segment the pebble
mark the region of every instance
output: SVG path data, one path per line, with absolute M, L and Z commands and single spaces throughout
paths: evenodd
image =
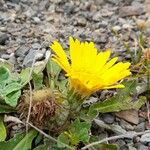
M 128 146 L 128 150 L 138 150 L 136 148 L 132 146 Z
M 40 49 L 41 47 L 42 46 L 38 43 L 34 43 L 33 45 L 32 43 L 32 48 L 36 50 Z
M 10 57 L 10 55 L 8 54 L 3 54 L 2 53 L 1 58 L 4 59 L 8 60 Z
M 4 33 L 0 33 L 0 45 L 5 45 L 6 41 L 9 39 L 8 35 Z
M 44 54 L 43 51 L 33 50 L 35 49 L 30 49 L 29 53 L 26 55 L 23 61 L 23 66 L 29 67 L 33 65 L 32 64 L 35 58 L 35 62 L 36 61 L 40 60 L 44 58 Z
M 134 127 L 136 128 L 134 128 L 136 132 L 140 132 L 145 131 L 146 127 L 145 126 L 145 122 L 142 122 L 136 126 Z
M 130 131 L 134 130 L 134 127 L 130 124 L 127 122 L 123 120 L 120 121 L 120 126 L 126 130 L 129 131 L 130 129 Z
M 121 29 L 121 27 L 119 26 L 115 26 L 111 29 L 114 31 L 120 31 Z
M 92 20 L 93 18 L 93 21 L 95 21 L 97 22 L 101 20 L 101 16 L 102 17 L 100 12 L 96 12 L 93 16 Z
M 137 149 L 138 150 L 148 150 L 150 149 L 146 146 L 140 143 L 136 143 L 135 146 Z
M 30 47 L 26 46 L 22 46 L 18 48 L 15 53 L 15 56 L 18 57 L 24 58 L 30 49 Z
M 137 15 L 141 15 L 145 13 L 145 10 L 143 5 L 141 4 L 137 4 L 139 5 L 129 6 L 125 6 L 120 8 L 119 12 L 119 16 L 122 17 L 133 16 Z
M 124 140 L 123 139 L 119 139 L 114 143 L 116 144 L 120 147 L 124 146 L 126 144 Z
M 82 26 L 82 27 L 86 26 L 86 19 L 84 17 L 80 17 L 78 18 L 77 19 L 77 24 L 78 26 Z
M 150 142 L 150 133 L 147 133 L 142 135 L 140 140 L 142 143 L 146 143 Z
M 125 120 L 129 122 L 134 124 L 138 124 L 139 122 L 139 118 L 138 111 L 136 110 L 125 110 L 127 111 L 123 111 L 116 113 L 116 116 Z
M 106 114 L 102 114 L 101 117 L 104 122 L 108 124 L 112 124 L 113 123 L 115 119 L 114 115 L 109 113 L 104 113 Z
M 36 23 L 40 23 L 41 21 L 39 17 L 33 17 L 34 22 Z

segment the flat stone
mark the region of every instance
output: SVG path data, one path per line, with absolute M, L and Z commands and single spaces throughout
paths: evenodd
M 26 55 L 23 61 L 23 66 L 28 66 L 26 67 L 32 66 L 33 61 L 36 60 L 34 61 L 41 60 L 44 56 L 44 54 L 40 51 L 32 49 L 30 49 L 29 53 Z
M 108 124 L 112 124 L 113 123 L 115 119 L 114 115 L 109 113 L 104 113 L 106 114 L 102 114 L 102 116 L 101 116 L 103 121 Z
M 127 110 L 123 111 L 115 113 L 117 117 L 121 118 L 129 122 L 134 124 L 138 124 L 139 123 L 139 119 L 138 112 L 137 110 Z
M 22 46 L 18 48 L 15 53 L 15 56 L 24 58 L 30 49 L 28 46 Z
M 137 150 L 135 147 L 129 146 L 128 145 L 128 150 Z
M 5 45 L 7 39 L 8 40 L 9 39 L 8 35 L 4 33 L 0 33 L 0 45 Z
M 119 12 L 119 16 L 122 17 L 133 16 L 137 15 L 141 15 L 145 13 L 145 10 L 143 5 L 141 4 L 137 4 L 139 5 L 129 6 L 125 6 L 120 8 Z
M 140 132 L 145 131 L 146 126 L 145 128 L 145 122 L 143 122 L 139 124 L 134 128 L 136 132 Z
M 141 143 L 136 143 L 135 146 L 137 149 L 138 150 L 149 150 L 149 148 Z
M 150 133 L 145 133 L 147 134 L 143 134 L 141 137 L 140 142 L 145 143 L 146 143 L 150 142 Z
M 86 26 L 86 19 L 84 17 L 80 17 L 78 18 L 77 19 L 77 25 L 80 26 L 84 26 L 82 27 Z
M 120 126 L 126 130 L 129 131 L 130 129 L 130 131 L 134 130 L 134 127 L 130 124 L 127 122 L 123 120 L 120 121 Z
M 92 21 L 100 21 L 102 16 L 101 13 L 102 12 L 97 11 L 99 12 L 97 12 L 94 14 L 92 19 L 94 20 Z

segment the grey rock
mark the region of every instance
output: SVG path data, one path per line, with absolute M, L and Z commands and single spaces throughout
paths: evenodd
M 114 122 L 115 118 L 113 114 L 105 113 L 106 114 L 102 114 L 102 116 L 101 116 L 103 121 L 108 124 L 112 124 Z
M 86 19 L 84 17 L 80 17 L 78 18 L 77 19 L 77 25 L 80 26 L 84 26 L 82 27 L 86 26 Z
M 137 15 L 141 15 L 145 13 L 145 10 L 143 5 L 141 4 L 137 4 L 139 5 L 129 6 L 125 6 L 120 8 L 119 12 L 119 16 L 122 17 L 132 16 Z
M 145 143 L 146 143 L 150 142 L 150 133 L 145 133 L 147 134 L 143 134 L 141 137 L 140 142 Z
M 36 23 L 40 23 L 41 21 L 39 17 L 33 17 L 34 22 Z
M 16 60 L 15 55 L 16 54 L 12 53 L 10 55 L 10 59 L 9 57 L 8 62 L 10 62 L 10 63 L 15 65 L 16 64 Z
M 5 45 L 6 41 L 9 39 L 8 35 L 4 33 L 0 33 L 0 45 Z
M 104 43 L 105 44 L 108 40 L 107 34 L 104 34 L 100 36 L 96 36 L 94 42 L 98 44 L 100 44 Z
M 37 51 L 32 49 L 30 49 L 29 53 L 26 55 L 23 61 L 23 66 L 29 67 L 32 66 L 33 61 L 37 58 L 34 57 L 36 57 Z
M 32 48 L 36 50 L 40 49 L 41 47 L 42 46 L 38 43 L 34 43 L 33 45 L 32 43 Z
M 93 21 L 98 21 L 96 22 L 100 21 L 102 16 L 101 17 L 101 12 L 97 11 L 99 12 L 94 13 L 93 18 L 92 17 Z
M 15 55 L 16 57 L 20 57 L 24 58 L 30 49 L 28 46 L 22 46 L 20 47 L 16 50 Z
M 134 128 L 136 132 L 140 132 L 145 131 L 146 125 L 145 127 L 145 122 L 143 122 L 139 124 Z
M 15 3 L 16 3 L 16 4 L 20 2 L 20 0 L 9 0 L 10 2 Z
M 10 57 L 10 55 L 8 54 L 3 54 L 2 53 L 1 58 L 4 59 L 8 60 Z
M 135 146 L 137 149 L 138 150 L 149 150 L 149 148 L 141 143 L 136 143 Z
M 128 146 L 128 150 L 138 150 L 136 148 L 132 146 Z
M 26 67 L 32 66 L 33 61 L 41 60 L 44 56 L 44 54 L 40 51 L 32 49 L 30 49 L 29 53 L 26 55 L 23 61 L 23 66 L 28 66 Z
M 120 150 L 128 150 L 128 146 L 126 145 L 124 145 L 120 147 Z
M 121 119 L 120 123 L 121 127 L 127 130 L 134 130 L 134 127 L 132 125 L 125 121 Z
M 126 144 L 124 140 L 122 139 L 118 139 L 117 142 L 114 143 L 116 144 L 120 147 L 125 145 Z

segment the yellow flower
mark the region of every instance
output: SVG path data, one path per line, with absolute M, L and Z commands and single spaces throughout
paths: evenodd
M 55 53 L 52 59 L 65 71 L 67 76 L 69 77 L 69 81 L 71 86 L 75 91 L 77 93 L 83 96 L 88 96 L 93 93 L 101 89 L 122 88 L 124 87 L 124 85 L 116 83 L 120 80 L 131 74 L 129 70 L 130 63 L 126 62 L 126 63 L 121 62 L 117 63 L 115 62 L 119 59 L 117 57 L 113 58 L 114 59 L 109 60 L 110 55 L 110 51 L 108 49 L 107 51 L 98 53 L 96 48 L 95 47 L 93 42 L 87 43 L 89 42 L 80 42 L 80 41 L 76 39 L 75 41 L 71 36 L 70 39 L 70 58 L 71 62 L 68 61 L 66 54 L 63 49 L 61 45 L 56 41 L 54 41 L 52 45 L 50 47 L 54 52 Z

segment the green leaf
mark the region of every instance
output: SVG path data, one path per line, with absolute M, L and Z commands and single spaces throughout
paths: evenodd
M 92 122 L 94 118 L 97 118 L 95 117 L 99 114 L 95 109 L 83 108 L 82 108 L 79 113 L 79 117 L 83 120 L 90 123 Z
M 68 146 L 69 144 L 69 140 L 68 136 L 64 133 L 61 133 L 58 137 L 58 141 L 61 141 L 62 142 L 61 144 L 60 142 L 57 142 L 57 147 L 60 148 L 64 148 L 66 147 L 62 144 L 63 143 L 67 144 Z
M 15 112 L 15 110 L 11 107 L 7 105 L 3 104 L 0 104 L 0 115 L 2 113 L 6 113 Z
M 0 142 L 3 141 L 5 141 L 7 134 L 6 133 L 6 129 L 3 121 L 3 117 L 1 115 L 0 117 Z
M 17 91 L 21 89 L 21 84 L 20 84 L 16 82 L 13 82 L 5 86 L 3 93 L 3 95 L 7 95 L 13 92 Z
M 37 147 L 32 150 L 49 150 L 48 145 L 41 145 Z
M 134 95 L 136 95 L 136 88 L 137 82 L 135 81 L 131 81 L 124 83 L 125 87 L 126 88 L 118 90 L 118 94 L 102 102 L 99 102 L 95 104 L 91 105 L 90 110 L 93 111 L 91 110 L 96 110 L 101 113 L 113 112 L 117 112 L 123 110 L 135 109 L 138 110 L 141 106 L 145 104 L 146 100 L 146 98 L 142 96 L 139 97 L 138 100 L 133 100 Z
M 67 133 L 66 131 L 66 136 L 67 134 L 70 141 L 71 145 L 78 145 L 80 141 L 81 142 L 88 142 L 90 137 L 89 134 L 89 132 L 91 124 L 86 122 L 80 122 L 79 118 L 78 120 L 77 118 L 70 126 L 69 130 L 68 131 Z
M 5 67 L 4 66 L 0 66 L 0 84 L 1 84 L 9 78 L 9 70 Z
M 52 89 L 57 85 L 58 76 L 61 70 L 61 68 L 54 62 L 50 59 L 49 59 L 47 63 L 47 66 L 46 66 L 49 82 L 49 84 Z
M 118 146 L 115 144 L 98 144 L 100 145 L 94 146 L 94 147 L 101 150 L 119 150 Z
M 32 76 L 33 80 L 34 88 L 36 90 L 42 89 L 43 85 L 43 73 L 41 72 L 37 74 L 33 72 Z
M 37 133 L 38 132 L 34 130 L 30 130 L 27 134 L 25 133 L 15 135 L 13 138 L 8 141 L 0 142 L 0 149 L 3 150 L 27 150 L 31 149 L 33 139 L 36 137 Z
M 27 84 L 31 79 L 29 78 L 30 72 L 30 68 L 26 68 L 24 69 L 23 69 L 19 75 L 20 79 L 21 79 L 21 83 L 19 83 L 23 86 Z
M 21 90 L 22 86 L 20 83 L 20 79 L 18 74 L 16 73 L 12 73 L 6 68 L 1 66 L 0 69 L 0 80 L 4 80 L 2 81 L 0 81 L 0 102 L 2 105 L 2 106 L 0 105 L 0 113 L 3 112 L 8 112 L 8 109 L 3 105 L 6 104 L 7 104 L 14 107 L 17 105 L 18 98 L 19 98 L 21 94 Z M 3 109 L 6 108 L 6 111 Z
M 102 143 L 95 145 L 91 148 L 88 149 L 90 150 L 94 150 L 92 149 L 101 150 L 119 150 L 118 146 L 115 144 L 111 144 Z M 103 140 L 99 138 L 101 138 L 102 137 L 94 136 L 92 135 L 90 138 L 90 143 L 96 142 L 100 140 Z
M 7 95 L 5 99 L 6 104 L 11 105 L 9 106 L 15 107 L 17 104 L 18 100 L 21 95 L 21 90 L 17 91 L 15 91 Z

